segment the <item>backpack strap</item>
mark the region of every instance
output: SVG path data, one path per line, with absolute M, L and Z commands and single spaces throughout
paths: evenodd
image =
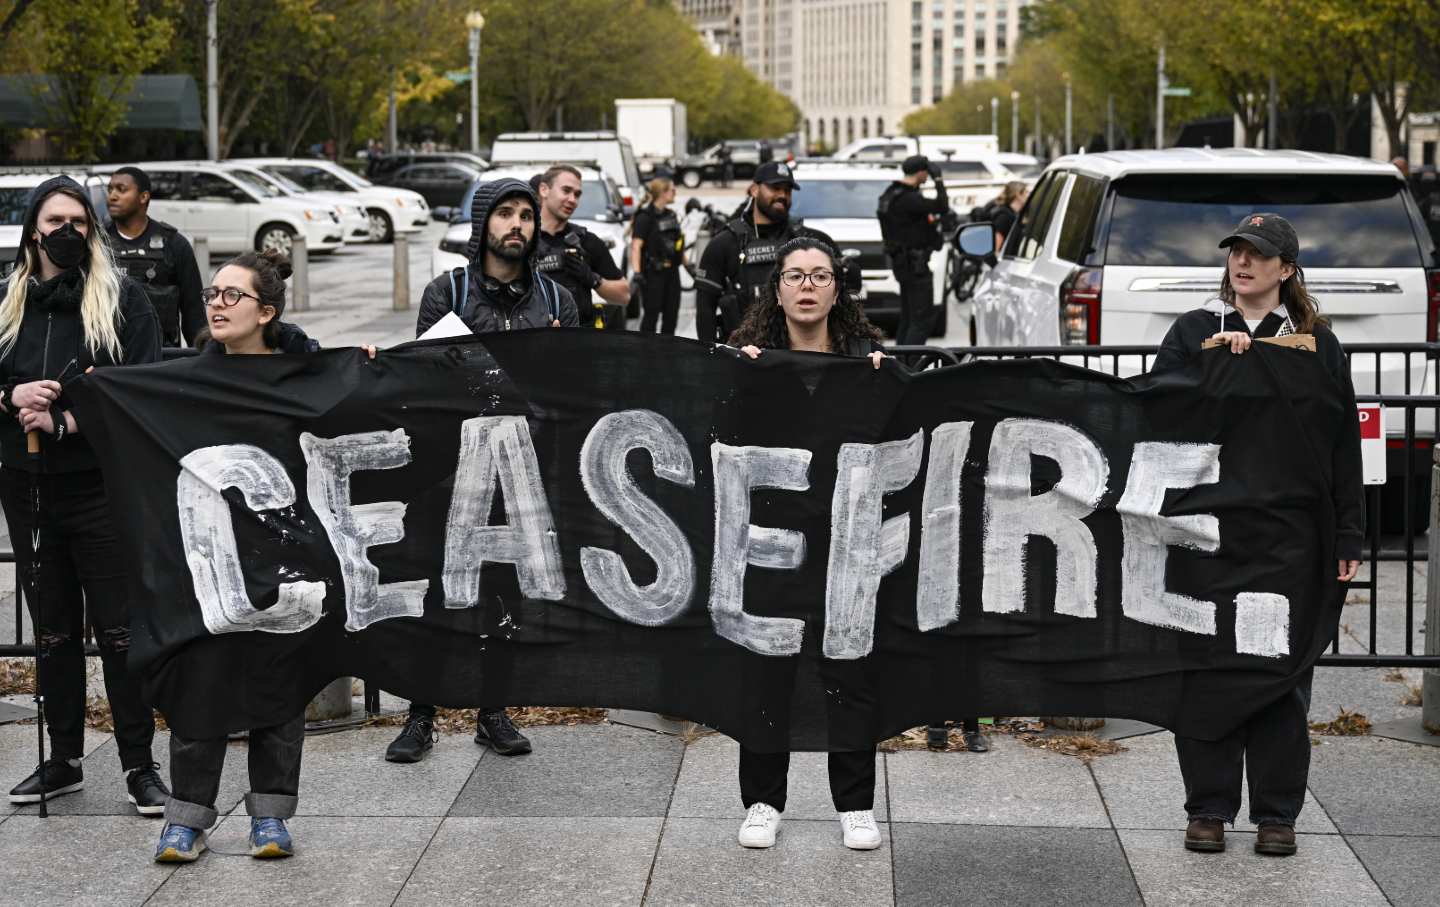
M 457 316 L 463 317 L 463 313 L 468 296 L 469 270 L 468 264 L 462 268 L 452 269 L 449 273 L 452 303 L 452 309 Z M 456 275 L 457 271 L 462 273 L 464 278 L 459 287 L 457 296 Z
M 553 287 L 549 278 L 537 273 L 536 278 L 537 287 L 541 290 L 542 297 L 551 313 L 553 321 L 559 321 L 558 294 Z

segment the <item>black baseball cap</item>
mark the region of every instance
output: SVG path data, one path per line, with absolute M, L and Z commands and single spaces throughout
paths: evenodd
M 791 167 L 785 161 L 770 161 L 759 165 L 755 171 L 753 179 L 754 183 L 775 186 L 785 186 L 797 192 L 801 187 L 795 181 Z
M 1242 219 L 1236 229 L 1219 243 L 1219 248 L 1227 248 L 1239 240 L 1246 240 L 1265 256 L 1278 256 L 1284 261 L 1293 262 L 1298 259 L 1299 247 L 1297 234 L 1288 220 L 1278 214 L 1261 212 L 1251 214 Z
M 923 155 L 914 155 L 905 159 L 901 166 L 902 173 L 907 176 L 924 171 L 930 170 L 930 163 L 927 157 Z

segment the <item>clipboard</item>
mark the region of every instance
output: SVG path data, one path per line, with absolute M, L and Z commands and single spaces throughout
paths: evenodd
M 1306 333 L 1261 338 L 1257 338 L 1255 342 L 1272 344 L 1278 346 L 1289 348 L 1304 350 L 1312 353 L 1316 352 L 1315 335 Z M 1206 338 L 1201 345 L 1201 350 L 1216 348 L 1229 345 L 1212 338 Z

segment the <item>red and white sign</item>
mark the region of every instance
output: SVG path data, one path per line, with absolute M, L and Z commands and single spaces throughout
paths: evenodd
M 1384 430 L 1384 406 L 1376 403 L 1357 404 L 1361 445 L 1363 484 L 1384 484 L 1386 480 L 1386 454 Z

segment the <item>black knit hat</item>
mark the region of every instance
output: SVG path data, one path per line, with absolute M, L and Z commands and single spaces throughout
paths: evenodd
M 529 183 L 515 178 L 503 178 L 480 183 L 474 195 L 471 208 L 471 236 L 465 250 L 466 257 L 473 262 L 483 255 L 486 239 L 486 229 L 489 217 L 494 208 L 503 200 L 517 196 L 522 197 L 530 203 L 537 220 L 537 226 L 526 249 L 526 260 L 530 258 L 538 241 L 539 199 Z

